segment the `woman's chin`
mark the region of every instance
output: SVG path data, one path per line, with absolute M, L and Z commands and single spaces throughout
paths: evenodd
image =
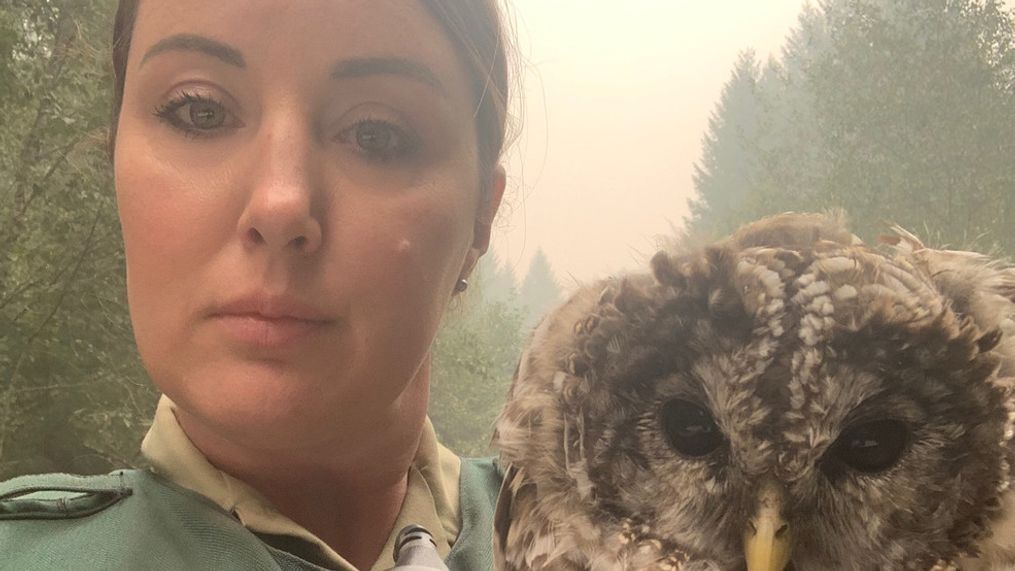
M 222 371 L 208 372 L 193 379 L 160 386 L 164 393 L 186 414 L 209 430 L 237 443 L 262 447 L 292 447 L 295 442 L 305 443 L 333 432 L 364 409 L 368 403 L 348 406 L 355 401 L 354 390 L 343 391 L 342 379 L 311 377 L 283 366 L 259 363 Z M 321 419 L 334 420 L 333 427 L 326 423 Z

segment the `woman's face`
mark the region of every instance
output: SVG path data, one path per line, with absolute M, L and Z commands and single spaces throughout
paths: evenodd
M 141 3 L 130 53 L 115 156 L 116 188 L 126 250 L 130 308 L 140 353 L 154 382 L 193 418 L 222 433 L 276 435 L 281 445 L 296 431 L 325 438 L 331 425 L 398 405 L 400 396 L 418 375 L 454 286 L 486 248 L 489 226 L 502 189 L 502 176 L 481 192 L 474 119 L 475 98 L 451 42 L 421 5 L 403 0 L 176 0 Z

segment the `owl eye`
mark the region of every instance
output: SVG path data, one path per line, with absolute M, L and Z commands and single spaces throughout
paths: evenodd
M 874 473 L 886 470 L 896 464 L 901 457 L 909 440 L 909 430 L 903 422 L 889 419 L 884 419 L 856 425 L 844 430 L 830 451 L 836 459 L 855 470 L 866 473 Z
M 660 418 L 664 433 L 671 447 L 680 454 L 694 458 L 705 456 L 718 448 L 723 443 L 723 436 L 709 411 L 703 407 L 686 400 L 676 399 L 666 402 L 663 406 L 660 413 Z

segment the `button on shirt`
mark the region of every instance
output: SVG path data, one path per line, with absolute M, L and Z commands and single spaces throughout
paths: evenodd
M 268 500 L 248 485 L 213 466 L 189 439 L 180 426 L 175 415 L 175 404 L 164 395 L 159 402 L 153 423 L 142 444 L 142 453 L 155 471 L 176 484 L 205 496 L 236 517 L 243 525 L 275 547 L 280 547 L 320 565 L 343 571 L 359 571 L 323 541 L 305 528 L 274 509 Z M 459 490 L 460 458 L 438 442 L 431 421 L 426 419 L 419 446 L 408 475 L 406 495 L 392 531 L 378 561 L 369 570 L 383 571 L 393 566 L 392 552 L 397 531 L 410 524 L 422 525 L 432 533 L 442 558 L 447 556 L 458 535 L 460 528 Z

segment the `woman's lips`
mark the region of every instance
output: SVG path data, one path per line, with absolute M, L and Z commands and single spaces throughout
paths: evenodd
M 212 317 L 216 324 L 222 328 L 230 338 L 242 344 L 263 349 L 278 349 L 292 346 L 321 330 L 328 322 L 288 317 L 267 317 L 257 314 L 220 314 Z

